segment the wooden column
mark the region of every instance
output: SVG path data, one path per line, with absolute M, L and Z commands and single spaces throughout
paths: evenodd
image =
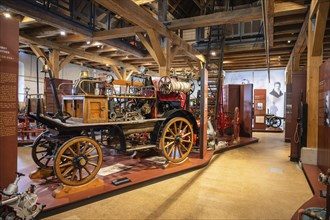
M 49 55 L 49 60 L 51 64 L 54 78 L 59 78 L 59 70 L 60 66 L 59 61 L 59 51 L 54 49 L 54 50 L 51 51 Z
M 17 168 L 17 117 L 18 95 L 18 57 L 19 35 L 19 24 L 18 20 L 11 18 L 6 18 L 2 15 L 0 15 L 0 188 L 7 187 L 9 183 L 13 182 L 16 176 Z
M 310 14 L 310 20 L 308 26 L 308 41 L 307 64 L 307 93 L 308 115 L 307 147 L 315 148 L 318 147 L 318 101 L 319 79 L 319 68 L 322 63 L 323 57 L 323 41 L 329 7 L 329 1 L 321 2 L 317 0 L 313 0 L 311 4 L 315 10 L 313 9 Z

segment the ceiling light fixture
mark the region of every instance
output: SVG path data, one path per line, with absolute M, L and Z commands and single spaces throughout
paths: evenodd
M 61 31 L 60 34 L 61 36 L 65 36 L 66 34 L 66 32 L 65 31 Z
M 87 46 L 88 45 L 91 44 L 91 41 L 86 41 Z
M 214 51 L 212 51 L 211 54 L 212 56 L 216 56 L 216 52 Z
M 291 40 L 286 41 L 289 43 L 291 43 Z
M 11 14 L 7 12 L 6 11 L 3 15 L 6 17 L 4 18 L 11 18 Z
M 111 65 L 107 64 L 105 65 L 108 67 Z

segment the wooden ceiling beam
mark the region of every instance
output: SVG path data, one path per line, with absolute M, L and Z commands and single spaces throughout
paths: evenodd
M 161 47 L 161 43 L 159 38 L 159 34 L 154 30 L 152 29 L 148 29 L 147 32 L 152 45 L 152 47 L 154 51 L 157 58 L 157 60 L 160 66 L 165 66 L 166 64 L 166 62 L 164 54 Z
M 292 14 L 305 13 L 307 10 L 307 5 L 304 4 L 304 0 L 292 0 L 290 1 L 278 1 L 280 2 L 275 1 L 274 11 L 274 15 L 275 17 L 279 16 L 292 15 Z
M 49 25 L 35 28 L 27 28 L 22 30 L 22 31 L 30 36 L 35 37 L 47 37 L 57 35 L 61 34 L 60 33 L 59 29 L 55 28 L 56 27 L 48 26 Z
M 141 33 L 137 33 L 137 35 L 141 42 L 145 47 L 153 59 L 159 64 L 158 61 L 158 59 L 156 54 L 151 45 L 148 41 Z
M 261 7 L 252 7 L 247 9 L 240 9 L 232 11 L 222 12 L 213 13 L 213 14 L 199 16 L 181 19 L 173 20 L 167 26 L 170 30 L 187 29 L 192 29 L 200 27 L 206 27 L 215 25 L 219 25 L 235 23 L 245 21 L 258 20 L 262 19 L 262 14 Z
M 300 57 L 302 53 L 305 49 L 307 45 L 307 34 L 309 18 L 309 13 L 306 14 L 305 20 L 302 26 L 299 34 L 295 43 L 295 45 L 291 52 L 289 60 L 286 66 L 287 72 L 288 72 L 287 77 L 287 81 L 289 84 L 292 80 L 292 71 L 299 66 Z
M 65 65 L 66 65 L 71 62 L 74 58 L 76 56 L 73 54 L 71 54 L 67 56 L 62 60 L 61 61 L 59 67 L 59 71 L 63 69 Z
M 196 50 L 192 46 L 188 44 L 182 39 L 172 32 L 168 30 L 166 26 L 155 18 L 149 13 L 142 8 L 137 5 L 133 2 L 128 0 L 127 1 L 117 0 L 96 0 L 99 4 L 103 6 L 109 10 L 121 16 L 127 20 L 131 22 L 136 24 L 145 30 L 152 29 L 156 30 L 160 34 L 173 40 L 174 45 L 178 45 L 190 55 L 193 59 L 198 60 L 205 62 L 205 58 Z
M 82 27 L 71 21 L 63 17 L 56 15 L 53 13 L 45 13 L 45 10 L 41 8 L 37 7 L 33 7 L 29 2 L 30 1 L 20 0 L 8 0 L 4 1 L 1 1 L 1 5 L 3 5 L 9 8 L 15 12 L 22 15 L 32 18 L 41 23 L 46 24 L 68 32 L 73 32 L 81 34 L 85 36 L 92 36 L 92 32 L 87 28 Z
M 107 30 L 96 32 L 93 33 L 92 41 L 93 40 L 97 40 L 95 41 L 102 40 L 111 39 L 122 38 L 127 37 L 134 36 L 136 32 L 145 32 L 143 31 L 145 30 L 138 26 L 131 26 L 133 27 L 118 28 Z
M 115 66 L 111 66 L 111 68 L 114 73 L 117 77 L 118 79 L 122 79 L 122 76 L 119 71 L 117 67 Z
M 85 36 L 76 34 L 68 34 L 68 35 L 61 37 L 58 38 L 54 41 L 57 42 L 62 43 L 79 42 L 85 41 L 90 38 Z
M 32 7 L 28 1 L 22 0 L 9 0 L 7 1 L 2 1 L 1 4 L 9 8 L 15 12 L 22 15 L 30 17 L 41 23 L 50 25 L 64 31 L 69 32 L 76 33 L 84 36 L 90 39 L 93 35 L 93 32 L 89 28 L 82 25 L 77 25 L 77 23 L 71 20 L 55 14 L 51 13 L 45 13 L 44 9 L 37 7 Z M 127 52 L 135 56 L 141 57 L 145 55 L 140 51 L 134 47 L 124 42 L 115 39 L 113 40 L 104 40 L 103 43 L 116 48 Z
M 137 68 L 135 66 L 131 65 L 108 58 L 99 56 L 92 53 L 86 52 L 78 49 L 74 49 L 68 46 L 63 45 L 50 41 L 43 39 L 34 38 L 23 34 L 21 34 L 19 38 L 20 42 L 24 42 L 30 44 L 36 44 L 45 46 L 52 49 L 57 49 L 60 51 L 70 54 L 74 54 L 79 57 L 81 57 L 85 59 L 94 61 L 106 64 L 125 67 L 133 70 L 137 71 Z
M 315 21 L 313 43 L 312 49 L 313 48 L 312 52 L 312 56 L 319 56 L 322 54 L 323 46 L 323 42 L 326 26 L 329 8 L 330 2 L 328 1 L 322 1 L 318 0 L 316 6 L 316 12 Z M 310 20 L 313 16 L 315 15 L 310 15 Z

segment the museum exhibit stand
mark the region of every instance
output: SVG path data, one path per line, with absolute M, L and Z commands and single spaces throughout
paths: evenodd
M 156 82 L 158 91 L 148 78 L 142 77 L 144 81 L 137 84 L 132 81 L 115 80 L 103 81 L 98 78 L 81 76 L 77 83 L 73 83 L 54 78 L 46 63 L 40 71 L 46 75 L 44 96 L 40 94 L 37 88 L 37 94 L 29 95 L 27 102 L 27 116 L 45 126 L 45 131 L 36 137 L 32 145 L 32 158 L 35 164 L 23 169 L 9 166 L 10 162 L 6 160 L 5 171 L 11 177 L 0 185 L 4 188 L 14 180 L 16 171 L 28 175 L 15 182 L 19 189 L 28 189 L 32 183 L 38 189 L 32 192 L 37 195 L 39 203 L 45 205 L 42 215 L 46 215 L 47 211 L 100 195 L 117 191 L 129 187 L 136 187 L 145 182 L 166 177 L 173 177 L 182 172 L 206 166 L 214 154 L 259 141 L 252 137 L 252 85 L 241 85 L 229 86 L 236 89 L 240 102 L 233 104 L 226 100 L 226 108 L 231 105 L 235 112 L 233 128 L 235 135 L 235 143 L 232 139 L 222 146 L 218 144 L 210 147 L 208 141 L 216 139 L 214 132 L 209 133 L 207 109 L 207 71 L 201 70 L 201 94 L 200 107 L 201 111 L 199 125 L 192 113 L 184 109 L 190 107 L 181 105 L 187 103 L 181 98 L 188 96 L 191 88 L 189 83 L 168 77 L 162 77 Z M 11 149 L 4 154 L 14 152 L 15 158 L 11 161 L 17 161 L 17 145 L 17 137 L 9 144 Z M 180 108 L 168 109 L 168 106 L 179 106 Z M 12 74 L 17 78 L 17 69 Z M 70 87 L 65 89 L 64 83 Z M 62 86 L 62 90 L 55 89 Z M 5 175 L 1 174 L 2 181 Z

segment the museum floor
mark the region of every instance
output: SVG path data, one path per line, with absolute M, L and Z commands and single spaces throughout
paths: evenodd
M 46 219 L 153 219 L 290 219 L 294 212 L 307 200 L 312 197 L 312 193 L 301 169 L 294 163 L 289 161 L 289 144 L 284 142 L 284 133 L 254 133 L 253 136 L 260 139 L 258 143 L 253 144 L 215 155 L 209 165 L 203 168 L 160 181 L 154 181 L 150 184 L 145 184 L 139 188 L 125 190 L 102 200 L 94 201 L 76 208 L 71 207 L 63 212 L 51 216 Z M 30 147 L 19 147 L 19 165 L 20 169 L 31 164 Z

